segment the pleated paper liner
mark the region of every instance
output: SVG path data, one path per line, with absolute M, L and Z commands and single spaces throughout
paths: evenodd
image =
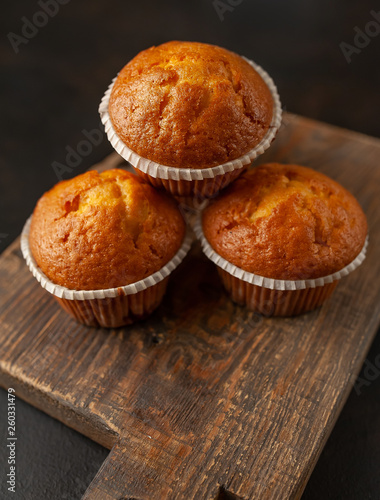
M 129 324 L 137 320 L 144 318 L 153 312 L 161 302 L 165 292 L 170 274 L 182 261 L 190 249 L 192 242 L 192 237 L 189 230 L 180 248 L 174 257 L 158 271 L 146 278 L 135 283 L 115 288 L 96 290 L 72 290 L 55 284 L 43 273 L 36 263 L 30 251 L 29 243 L 30 217 L 24 226 L 21 236 L 21 250 L 28 266 L 33 275 L 44 289 L 48 291 L 54 297 L 64 310 L 79 322 L 89 326 L 113 328 Z
M 266 288 L 246 282 L 234 276 L 218 266 L 217 270 L 227 291 L 230 295 L 233 301 L 240 305 L 246 306 L 250 310 L 261 314 L 265 316 L 294 316 L 314 309 L 322 305 L 330 296 L 337 285 L 338 281 L 334 281 L 314 288 L 309 288 L 293 290 L 279 290 Z
M 316 279 L 294 280 L 278 280 L 264 277 L 245 271 L 230 263 L 213 250 L 203 233 L 202 227 L 201 214 L 198 214 L 193 228 L 197 237 L 200 241 L 205 254 L 217 267 L 218 272 L 227 291 L 236 303 L 246 306 L 250 310 L 268 316 L 293 316 L 313 310 L 323 304 L 331 295 L 339 280 L 350 273 L 363 263 L 365 258 L 368 242 L 368 235 L 361 251 L 353 261 L 342 269 L 330 275 Z
M 152 185 L 158 189 L 163 188 L 172 194 L 184 208 L 197 209 L 202 202 L 217 195 L 220 191 L 243 173 L 249 165 L 246 165 L 241 168 L 217 176 L 212 178 L 192 181 L 176 181 L 172 179 L 162 179 L 152 177 L 145 173 L 135 169 L 138 174 Z
M 160 304 L 166 291 L 169 277 L 137 293 L 128 295 L 121 295 L 110 298 L 81 300 L 69 300 L 52 295 L 64 310 L 79 322 L 89 326 L 113 328 L 124 326 L 145 318 L 151 314 Z
M 244 155 L 234 160 L 209 168 L 202 169 L 176 168 L 160 164 L 139 155 L 128 147 L 118 136 L 113 127 L 108 110 L 109 100 L 116 77 L 115 77 L 105 93 L 99 107 L 99 112 L 109 140 L 116 151 L 127 161 L 132 164 L 137 173 L 156 187 L 165 189 L 182 202 L 192 206 L 192 200 L 200 200 L 214 197 L 217 193 L 245 171 L 247 167 L 256 158 L 267 150 L 274 139 L 281 124 L 282 109 L 276 86 L 270 76 L 257 64 L 245 58 L 261 76 L 270 90 L 273 100 L 273 115 L 271 124 L 265 136 L 254 148 Z

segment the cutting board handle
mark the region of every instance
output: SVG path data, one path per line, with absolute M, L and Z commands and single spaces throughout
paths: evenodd
M 172 498 L 188 498 L 188 486 L 185 481 L 181 483 L 178 479 L 174 481 L 172 476 L 179 471 L 168 467 L 159 467 L 161 472 L 157 473 L 157 462 L 162 465 L 164 460 L 169 466 L 168 459 L 180 462 L 183 457 L 171 455 L 170 445 L 163 449 L 161 440 L 155 440 L 150 436 L 146 436 L 146 443 L 142 445 L 136 458 L 135 449 L 131 438 L 121 440 L 115 444 L 99 471 L 87 489 L 81 500 L 160 500 Z M 237 500 L 242 498 L 228 491 L 222 486 L 216 484 L 212 491 L 204 491 L 203 500 Z M 203 475 L 195 473 L 200 484 Z

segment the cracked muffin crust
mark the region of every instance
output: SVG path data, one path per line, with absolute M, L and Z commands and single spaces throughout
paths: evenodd
M 33 214 L 29 238 L 30 248 L 35 261 L 48 278 L 57 284 L 75 290 L 90 290 L 119 287 L 144 279 L 160 269 L 172 259 L 181 246 L 185 233 L 185 223 L 174 201 L 164 193 L 157 191 L 143 180 L 135 175 L 120 169 L 113 169 L 101 173 L 90 171 L 69 180 L 60 182 L 41 197 L 37 204 Z
M 205 209 L 203 216 L 203 229 L 205 237 L 216 252 L 231 263 L 247 271 L 269 278 L 289 280 L 312 279 L 325 276 L 340 270 L 354 260 L 362 249 L 367 233 L 366 217 L 356 199 L 343 187 L 328 177 L 309 168 L 295 165 L 282 165 L 273 163 L 256 167 L 242 175 Z
M 273 112 L 273 100 L 269 89 L 261 77 L 248 62 L 236 54 L 220 47 L 201 43 L 173 41 L 142 51 L 122 69 L 116 80 L 110 97 L 109 112 L 115 131 L 124 143 L 141 156 L 167 166 L 199 169 L 211 167 L 233 160 L 245 154 L 261 141 L 270 126 Z

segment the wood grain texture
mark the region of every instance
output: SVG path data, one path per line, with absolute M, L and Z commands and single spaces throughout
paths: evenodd
M 0 257 L 0 382 L 4 387 L 13 386 L 17 395 L 112 450 L 84 497 L 88 500 L 129 499 L 213 499 L 220 498 L 265 499 L 299 498 L 329 434 L 349 393 L 379 324 L 380 316 L 379 250 L 380 246 L 379 169 L 380 141 L 358 134 L 287 114 L 280 133 L 270 149 L 259 161 L 280 161 L 304 164 L 328 174 L 355 194 L 369 218 L 370 243 L 366 261 L 358 270 L 342 280 L 330 300 L 319 310 L 294 318 L 265 318 L 249 312 L 231 302 L 223 291 L 216 271 L 201 253 L 197 244 L 173 276 L 163 303 L 149 320 L 124 328 L 112 330 L 87 328 L 74 322 L 36 282 L 23 262 L 17 240 Z M 100 169 L 120 165 L 117 155 L 111 155 Z

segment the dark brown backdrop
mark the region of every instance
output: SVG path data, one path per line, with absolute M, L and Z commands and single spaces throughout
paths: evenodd
M 62 0 L 16 1 L 7 0 L 2 4 L 0 50 L 1 70 L 0 229 L 0 252 L 16 237 L 39 196 L 58 180 L 52 165 L 64 164 L 69 150 L 81 150 L 72 171 L 64 176 L 76 175 L 104 157 L 112 149 L 100 133 L 98 143 L 86 150 L 80 147 L 87 133 L 99 127 L 97 107 L 104 90 L 118 70 L 141 49 L 172 39 L 195 40 L 218 44 L 254 59 L 269 72 L 277 84 L 284 106 L 287 110 L 380 137 L 379 102 L 380 74 L 379 56 L 380 44 L 371 10 L 380 11 L 380 6 L 370 1 L 317 0 L 231 1 L 232 7 L 227 0 L 160 1 L 84 0 Z M 106 455 L 107 451 L 20 401 L 17 401 L 18 455 L 18 493 L 11 497 L 23 499 L 60 498 L 75 499 L 81 496 Z M 379 498 L 380 438 L 380 376 L 359 395 L 353 392 L 323 453 L 304 495 L 303 500 Z M 5 391 L 0 391 L 0 427 L 1 431 L 0 472 L 5 458 Z M 379 335 L 368 358 L 373 361 L 380 351 Z M 346 53 L 353 51 L 350 63 L 342 52 L 342 42 L 356 46 L 352 49 L 345 45 Z M 0 476 L 0 498 L 6 498 L 5 478 Z M 29 20 L 41 26 L 37 30 L 30 26 Z M 223 21 L 217 11 L 216 3 L 224 14 Z M 43 3 L 48 14 L 41 16 Z M 371 36 L 356 35 L 361 30 Z

